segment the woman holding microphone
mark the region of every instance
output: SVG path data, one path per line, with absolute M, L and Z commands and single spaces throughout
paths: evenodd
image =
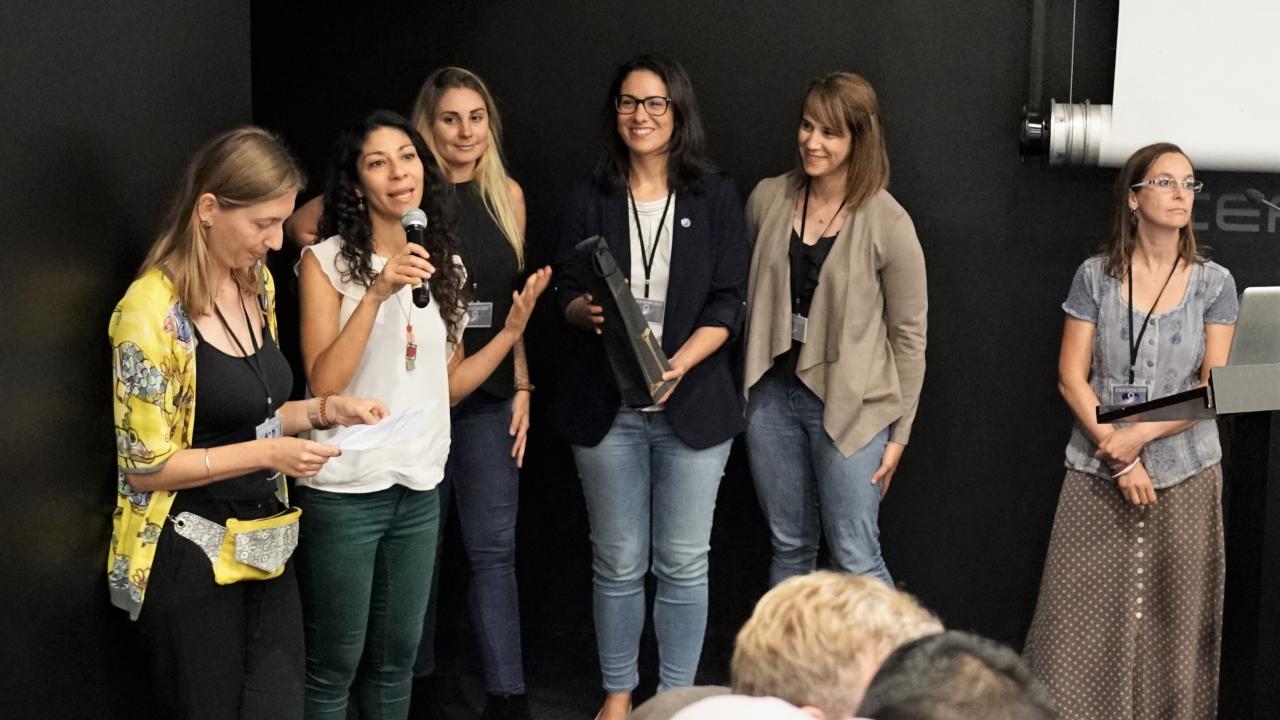
M 519 477 L 525 451 L 533 386 L 521 337 L 478 389 L 451 411 L 452 442 L 440 493 L 442 528 L 452 498 L 456 503 L 462 540 L 472 574 L 468 602 L 487 690 L 486 719 L 527 717 L 515 560 Z M 523 282 L 526 207 L 521 186 L 507 174 L 501 147 L 502 122 L 488 86 L 475 74 L 460 67 L 444 67 L 431 72 L 421 86 L 410 118 L 423 137 L 435 161 L 453 187 L 456 249 L 467 271 L 470 319 L 461 336 L 467 354 L 475 354 L 497 335 L 510 304 L 510 292 Z M 435 673 L 435 584 L 414 671 L 415 706 L 430 714 L 439 704 Z M 318 197 L 301 207 L 285 225 L 301 245 L 314 243 L 324 198 Z
M 357 684 L 362 713 L 371 717 L 404 717 L 408 711 L 411 675 L 432 579 L 439 514 L 437 486 L 443 477 L 450 441 L 450 408 L 477 388 L 511 350 L 551 272 L 545 268 L 532 274 L 520 292 L 512 294 L 501 331 L 474 355 L 467 356 L 460 341 L 467 317 L 466 272 L 453 251 L 451 191 L 420 134 L 400 115 L 378 110 L 347 129 L 339 139 L 331 164 L 319 234 L 327 239 L 304 249 L 301 271 L 302 348 L 311 391 L 319 396 L 352 388 L 386 400 L 393 413 L 421 411 L 420 435 L 410 442 L 344 454 L 342 461 L 300 481 L 299 502 L 307 512 L 302 527 L 301 575 L 307 631 L 307 705 L 309 717 L 345 719 L 352 685 Z M 400 219 L 410 209 L 423 209 L 428 219 L 423 246 L 409 241 Z M 415 307 L 412 285 L 430 286 L 430 305 Z

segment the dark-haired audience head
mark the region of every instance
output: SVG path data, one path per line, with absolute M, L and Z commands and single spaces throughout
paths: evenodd
M 1180 259 L 1187 265 L 1203 258 L 1208 249 L 1198 247 L 1191 220 L 1195 194 L 1182 187 L 1181 182 L 1194 179 L 1194 168 L 1189 157 L 1176 145 L 1167 141 L 1144 146 L 1133 153 L 1122 168 L 1114 185 L 1111 235 L 1100 249 L 1104 259 L 1104 271 L 1119 278 L 1127 269 L 1137 241 L 1137 235 L 1147 225 L 1177 228 L 1179 236 L 1178 250 Z M 1139 184 L 1161 176 L 1170 176 L 1175 182 L 1167 188 Z
M 1059 717 L 1046 689 L 1017 654 L 999 643 L 966 632 L 948 631 L 906 643 L 887 658 L 870 684 L 859 710 L 860 716 L 880 720 L 1049 720 Z
M 802 180 L 815 169 L 807 167 L 804 146 L 807 127 L 819 126 L 823 130 L 842 138 L 849 138 L 851 145 L 847 159 L 841 167 L 828 169 L 844 175 L 847 206 L 856 210 L 879 191 L 887 187 L 890 177 L 890 169 L 881 122 L 878 98 L 872 86 L 865 78 L 851 72 L 835 72 L 808 82 L 801 104 L 799 123 L 800 146 L 797 155 L 797 166 L 794 176 Z
M 731 664 L 732 689 L 737 694 L 778 697 L 825 720 L 841 720 L 852 716 L 867 685 L 883 658 L 904 642 L 943 630 L 939 621 L 910 596 L 869 577 L 822 571 L 787 579 L 764 595 L 737 636 Z
M 436 271 L 430 286 L 452 340 L 458 339 L 460 308 L 466 308 L 462 298 L 462 270 L 450 260 L 455 254 L 452 238 L 452 186 L 447 183 L 421 134 L 403 117 L 391 111 L 379 110 L 366 115 L 343 130 L 335 143 L 328 167 L 323 214 L 319 224 L 319 239 L 339 235 L 344 239 L 341 253 L 343 274 L 368 287 L 379 273 L 373 268 L 375 227 L 397 228 L 406 209 L 421 208 L 429 218 L 424 243 Z
M 606 150 L 597 168 L 597 179 L 617 187 L 625 186 L 634 158 L 644 155 L 663 155 L 666 159 L 669 188 L 675 191 L 684 190 L 714 168 L 707 156 L 705 132 L 690 78 L 681 64 L 675 60 L 653 55 L 639 55 L 620 65 L 615 73 L 602 108 L 601 125 Z M 652 107 L 642 101 L 631 110 L 631 105 L 618 101 L 628 95 L 631 101 L 658 98 Z

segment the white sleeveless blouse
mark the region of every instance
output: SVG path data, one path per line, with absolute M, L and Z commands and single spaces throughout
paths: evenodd
M 441 482 L 450 446 L 450 415 L 447 364 L 454 347 L 448 342 L 445 326 L 434 301 L 426 308 L 417 308 L 412 304 L 411 288 L 407 286 L 381 304 L 359 365 L 343 394 L 381 399 L 393 415 L 423 404 L 428 408 L 421 433 L 416 439 L 394 446 L 363 451 L 344 451 L 342 455 L 328 460 L 316 477 L 297 479 L 300 485 L 336 493 L 368 493 L 400 485 L 416 490 L 430 490 Z M 340 256 L 341 237 L 334 236 L 302 250 L 314 254 L 330 283 L 342 296 L 338 322 L 342 329 L 367 290 L 362 284 L 342 278 L 346 263 Z M 414 370 L 406 370 L 406 312 L 411 318 L 417 345 L 417 357 Z M 340 428 L 312 431 L 312 440 L 327 443 Z M 373 271 L 380 272 L 387 260 L 376 255 L 371 258 Z

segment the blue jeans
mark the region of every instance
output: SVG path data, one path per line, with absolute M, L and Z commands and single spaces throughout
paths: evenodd
M 450 495 L 455 499 L 463 545 L 472 572 L 468 603 L 484 673 L 486 690 L 494 694 L 523 694 L 525 690 L 522 663 L 521 629 L 515 563 L 519 475 L 510 451 L 515 439 L 508 434 L 511 421 L 511 400 L 496 398 L 478 390 L 459 404 L 452 412 L 452 441 L 440 498 L 447 505 Z M 428 610 L 414 672 L 418 677 L 434 672 L 435 612 Z
M 296 559 L 303 604 L 307 662 L 306 687 L 306 718 L 345 720 L 353 685 L 360 703 L 360 716 L 367 719 L 405 718 L 408 714 L 412 667 L 417 649 L 432 576 L 439 512 L 437 490 L 415 491 L 398 485 L 378 492 L 355 494 L 334 493 L 303 487 L 296 488 L 294 498 L 303 511 Z
M 620 409 L 608 433 L 596 447 L 571 446 L 583 484 L 593 543 L 593 608 L 604 690 L 611 692 L 631 692 L 638 683 L 638 651 L 645 618 L 644 580 L 652 551 L 656 590 L 654 620 L 660 659 L 658 692 L 693 684 L 705 634 L 708 600 L 708 554 L 716 496 L 732 441 L 701 450 L 692 449 L 677 438 L 664 412 L 640 412 L 626 408 Z
M 825 534 L 832 563 L 841 572 L 871 575 L 892 586 L 892 580 L 881 555 L 878 522 L 881 485 L 871 485 L 870 479 L 880 465 L 889 430 L 884 428 L 864 446 L 845 458 L 822 425 L 824 403 L 793 374 L 775 368 L 766 373 L 749 391 L 746 430 L 748 458 L 759 501 L 770 527 L 772 547 L 770 582 L 773 586 L 788 578 L 814 571 L 821 534 Z

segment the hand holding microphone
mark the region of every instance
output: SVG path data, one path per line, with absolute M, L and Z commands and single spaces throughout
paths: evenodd
M 408 242 L 425 247 L 425 234 L 428 222 L 425 212 L 419 208 L 411 208 L 402 213 L 401 224 L 406 232 Z M 425 281 L 414 285 L 412 293 L 413 302 L 416 307 L 423 308 L 427 307 L 430 301 L 430 291 Z
M 419 307 L 427 307 L 430 299 L 429 289 L 426 284 L 435 270 L 429 254 L 422 243 L 426 221 L 425 214 L 420 210 L 414 209 L 404 214 L 402 224 L 406 229 L 408 240 L 401 252 L 389 258 L 369 288 L 369 296 L 380 304 L 395 295 L 406 285 L 413 288 L 413 303 Z M 418 213 L 414 218 L 411 213 Z

